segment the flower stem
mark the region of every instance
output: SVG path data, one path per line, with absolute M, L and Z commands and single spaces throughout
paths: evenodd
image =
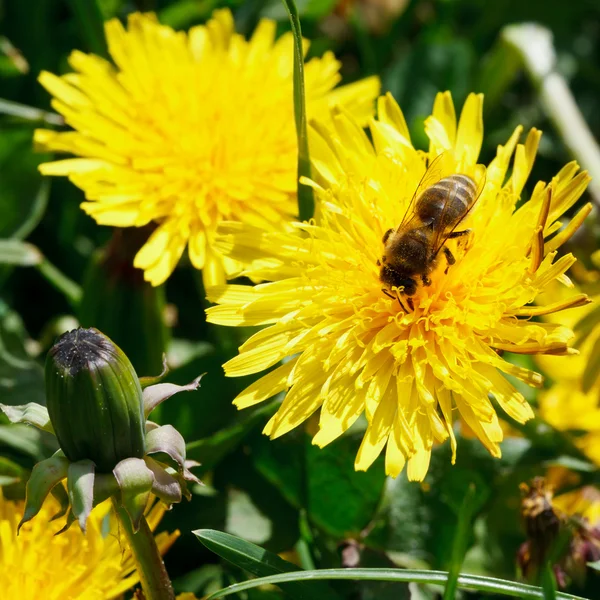
M 116 513 L 127 539 L 136 565 L 144 595 L 146 600 L 174 600 L 175 596 L 169 577 L 155 541 L 153 534 L 149 527 L 145 517 L 142 517 L 138 531 L 134 532 L 131 520 L 126 510 L 113 498 L 112 502 Z
M 600 205 L 600 149 L 589 128 L 571 92 L 565 79 L 556 69 L 556 59 L 551 32 L 541 25 L 530 23 L 506 26 L 502 34 L 503 40 L 520 54 L 524 67 L 537 90 L 539 99 L 546 112 L 566 146 L 583 168 L 588 170 L 593 179 L 588 189 L 598 207 Z

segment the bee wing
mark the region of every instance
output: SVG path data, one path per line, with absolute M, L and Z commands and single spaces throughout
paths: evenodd
M 442 179 L 454 173 L 454 162 L 451 151 L 445 151 L 437 156 L 428 166 L 426 171 L 421 180 L 412 198 L 403 218 L 399 228 L 407 228 L 410 223 L 417 218 L 415 211 L 415 207 L 417 200 L 424 190 L 432 186 Z
M 486 173 L 484 165 L 476 165 L 472 174 L 468 175 L 474 179 L 477 186 L 474 199 L 465 213 L 457 223 L 451 228 L 445 229 L 441 227 L 436 230 L 432 244 L 432 255 L 434 259 L 442 248 L 449 237 L 466 218 L 477 202 L 485 185 L 486 179 Z M 454 195 L 458 192 L 453 191 L 451 197 L 449 197 L 445 204 L 440 217 L 440 223 L 444 223 L 447 209 L 451 206 L 454 199 Z

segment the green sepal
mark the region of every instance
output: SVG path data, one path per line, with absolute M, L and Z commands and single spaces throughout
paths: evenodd
M 163 466 L 152 458 L 148 456 L 144 459 L 147 467 L 153 472 L 154 480 L 152 487 L 152 491 L 160 500 L 169 505 L 181 502 L 182 496 L 182 491 L 180 483 L 177 478 L 167 472 Z
M 119 485 L 113 473 L 96 473 L 95 475 L 93 499 L 93 506 L 96 506 L 119 492 Z
M 196 391 L 200 386 L 200 382 L 204 374 L 202 374 L 190 383 L 182 386 L 170 383 L 165 383 L 153 385 L 146 387 L 143 391 L 144 412 L 146 419 L 152 411 L 163 402 L 172 396 L 180 392 L 187 391 Z
M 138 531 L 140 522 L 147 504 L 154 481 L 154 476 L 151 470 L 147 466 L 143 459 L 133 458 L 129 458 L 121 461 L 117 464 L 113 471 L 116 479 L 119 485 L 121 498 L 120 504 L 124 507 L 131 520 L 134 531 Z
M 62 534 L 69 530 L 72 524 L 77 521 L 77 519 L 74 514 L 72 510 L 69 510 L 67 516 L 66 522 L 64 526 L 58 531 L 55 533 L 55 537 Z
M 183 472 L 185 465 L 186 451 L 184 439 L 178 431 L 171 425 L 163 425 L 147 433 L 146 440 L 147 455 L 151 456 L 158 461 L 167 464 L 175 469 L 179 472 Z
M 26 486 L 26 498 L 24 515 L 17 527 L 17 534 L 23 524 L 29 521 L 37 515 L 41 509 L 45 499 L 55 485 L 67 477 L 69 464 L 68 459 L 64 456 L 55 454 L 55 455 L 38 463 L 34 466 L 30 477 Z
M 31 402 L 26 404 L 12 406 L 10 405 L 0 404 L 0 409 L 13 424 L 20 423 L 28 424 L 50 433 L 55 433 L 51 423 L 47 408 L 35 402 Z
M 82 530 L 85 534 L 87 520 L 93 507 L 94 489 L 95 464 L 89 460 L 81 460 L 83 461 L 74 462 L 69 465 L 67 482 L 68 488 L 68 492 L 73 514 L 77 519 Z
M 52 496 L 56 499 L 60 506 L 60 510 L 49 520 L 53 521 L 58 520 L 66 515 L 70 508 L 70 503 L 68 493 L 64 486 L 65 485 L 60 484 L 53 487 L 51 491 Z
M 162 359 L 162 370 L 160 374 L 156 376 L 144 376 L 139 378 L 140 384 L 143 390 L 144 388 L 160 383 L 168 373 L 169 371 L 166 354 L 163 354 Z

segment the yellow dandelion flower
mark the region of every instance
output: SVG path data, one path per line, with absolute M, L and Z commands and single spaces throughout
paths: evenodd
M 561 494 L 555 497 L 553 503 L 558 509 L 571 516 L 577 515 L 586 519 L 594 526 L 600 525 L 600 490 L 593 486 L 586 486 Z
M 87 534 L 83 534 L 79 527 L 72 527 L 61 535 L 54 535 L 63 525 L 58 521 L 48 522 L 60 510 L 57 501 L 53 497 L 48 498 L 37 518 L 25 524 L 17 537 L 17 526 L 23 515 L 24 507 L 23 502 L 5 499 L 0 488 L 0 586 L 3 600 L 64 600 L 101 600 L 117 598 L 139 581 L 133 559 L 125 543 L 120 540 L 116 521 L 109 516 L 110 502 L 100 505 L 92 512 L 87 525 Z M 161 553 L 166 552 L 180 534 L 176 532 L 171 534 L 161 533 L 156 536 L 157 544 Z M 150 527 L 154 531 L 165 511 L 164 505 L 156 503 L 147 516 Z M 107 532 L 106 524 L 111 524 Z
M 275 40 L 276 22 L 262 19 L 249 42 L 235 32 L 232 14 L 226 9 L 217 11 L 206 25 L 194 27 L 187 34 L 159 24 L 154 14 L 130 14 L 127 30 L 116 19 L 106 23 L 106 37 L 114 65 L 98 57 L 74 51 L 68 60 L 75 72 L 61 77 L 42 71 L 39 81 L 54 97 L 52 105 L 75 131 L 61 132 L 37 130 L 34 141 L 52 151 L 73 153 L 76 157 L 40 165 L 42 174 L 66 176 L 86 193 L 82 208 L 100 224 L 119 227 L 142 226 L 152 222 L 159 225 L 135 258 L 134 265 L 144 270 L 146 279 L 155 286 L 167 280 L 187 245 L 191 263 L 203 272 L 205 284 L 224 283 L 224 269 L 230 271 L 236 266 L 220 256 L 213 245 L 214 231 L 221 220 L 240 220 L 257 227 L 278 230 L 296 214 L 297 152 L 292 96 L 293 40 L 290 32 Z M 340 64 L 330 52 L 305 63 L 307 115 L 315 115 L 337 105 L 346 108 L 363 123 L 371 116 L 380 81 L 375 76 L 338 88 Z
M 503 433 L 490 394 L 507 414 L 521 423 L 533 416 L 531 407 L 502 374 L 513 376 L 531 385 L 541 385 L 542 376 L 508 362 L 499 352 L 567 354 L 572 331 L 558 324 L 535 322 L 527 318 L 587 302 L 585 294 L 543 307 L 530 304 L 555 279 L 567 280 L 564 273 L 575 260 L 571 254 L 558 258 L 556 251 L 591 208 L 587 205 L 573 223 L 560 231 L 559 217 L 574 205 L 590 179 L 573 162 L 562 169 L 550 184 L 537 183 L 529 200 L 517 208 L 536 155 L 540 132 L 533 129 L 522 144 L 518 142 L 523 128 L 519 127 L 486 168 L 476 165 L 483 138 L 482 95 L 469 95 L 457 124 L 450 93 L 440 93 L 425 126 L 431 144 L 427 155 L 413 148 L 401 109 L 389 95 L 378 100 L 378 120 L 370 120 L 370 139 L 353 116 L 338 110 L 329 126 L 315 125 L 310 141 L 315 181 L 307 181 L 316 191 L 320 206 L 315 223 L 294 223 L 295 232 L 262 232 L 239 223 L 223 224 L 219 247 L 224 253 L 253 262 L 245 273 L 269 282 L 252 287 L 231 284 L 209 290 L 209 299 L 220 304 L 207 310 L 209 322 L 232 326 L 267 325 L 240 346 L 240 354 L 224 365 L 227 376 L 246 376 L 285 362 L 247 388 L 234 402 L 241 409 L 288 390 L 282 405 L 264 429 L 273 439 L 293 429 L 320 408 L 319 429 L 312 442 L 322 447 L 337 438 L 364 413 L 368 424 L 354 467 L 365 471 L 385 448 L 386 473 L 396 477 L 406 465 L 410 480 L 422 480 L 427 472 L 433 443 L 449 439 L 455 454 L 454 417 L 460 415 L 494 457 L 499 455 Z M 450 172 L 471 174 L 483 188 L 476 203 L 459 227 L 471 233 L 445 242 L 456 263 L 441 255 L 426 284 L 418 282 L 411 304 L 397 289 L 385 289 L 380 278 L 384 233 L 401 223 L 428 165 L 441 155 Z
M 539 394 L 540 415 L 555 428 L 562 431 L 577 431 L 577 435 L 573 437 L 573 441 L 596 465 L 600 465 L 600 383 L 595 372 L 589 388 L 584 383 L 588 367 L 593 361 L 594 356 L 598 356 L 597 344 L 600 337 L 600 329 L 597 325 L 586 331 L 585 337 L 580 337 L 582 343 L 578 344 L 579 354 L 560 361 L 557 357 L 541 356 L 537 359 L 544 372 L 553 379 L 553 385 Z M 595 298 L 595 303 L 590 306 L 579 307 L 566 313 L 560 320 L 562 324 L 577 329 L 578 324 L 584 323 L 584 319 L 591 317 L 595 321 L 594 315 L 597 311 L 597 302 L 600 298 Z M 562 286 L 552 285 L 544 296 L 547 301 L 560 302 L 565 300 L 569 291 Z M 545 319 L 558 323 L 557 315 L 550 315 Z M 574 285 L 574 291 L 579 292 L 579 287 Z

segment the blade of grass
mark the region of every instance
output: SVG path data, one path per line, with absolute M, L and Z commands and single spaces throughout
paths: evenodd
M 471 483 L 468 488 L 459 515 L 457 528 L 453 542 L 452 552 L 447 581 L 444 592 L 443 600 L 454 600 L 456 593 L 460 571 L 464 558 L 466 552 L 469 534 L 469 530 L 476 507 L 475 499 L 476 491 L 475 485 Z
M 314 215 L 314 202 L 312 189 L 299 183 L 300 177 L 310 177 L 310 166 L 307 131 L 307 120 L 306 115 L 303 48 L 301 28 L 297 8 L 294 0 L 282 0 L 290 19 L 292 31 L 294 38 L 294 59 L 293 82 L 294 110 L 298 148 L 298 178 L 297 189 L 299 217 L 302 221 L 308 220 Z
M 556 600 L 557 596 L 556 581 L 553 569 L 551 563 L 548 561 L 544 566 L 542 572 L 541 582 L 543 591 L 544 600 Z
M 29 121 L 46 123 L 44 124 L 59 126 L 64 125 L 64 120 L 62 116 L 58 114 L 25 105 L 4 99 L 0 99 L 0 114 L 4 114 L 20 118 Z
M 102 13 L 98 4 L 97 0 L 69 0 L 70 5 L 90 51 L 105 58 L 108 58 L 108 51 L 104 31 L 104 25 Z
M 82 295 L 82 291 L 80 286 L 63 273 L 53 264 L 44 257 L 41 262 L 35 265 L 38 270 L 45 279 L 56 289 L 64 295 L 73 308 L 78 308 Z
M 18 239 L 25 239 L 35 228 L 41 220 L 46 210 L 48 204 L 50 188 L 50 179 L 44 179 L 41 183 L 32 205 L 28 216 L 19 227 L 12 235 L 13 238 Z
M 445 585 L 448 579 L 448 572 L 423 570 L 362 568 L 363 569 L 326 569 L 310 571 L 290 572 L 272 576 L 258 578 L 229 586 L 208 596 L 205 600 L 212 600 L 264 585 L 290 582 L 328 580 L 350 580 L 400 582 L 411 582 L 423 584 Z M 494 578 L 463 574 L 458 577 L 457 587 L 462 590 L 475 591 L 525 599 L 545 599 L 541 588 L 525 584 Z M 581 597 L 563 593 L 557 593 L 556 598 L 560 600 L 588 600 Z
M 204 529 L 193 532 L 202 544 L 219 556 L 246 571 L 258 576 L 264 576 L 268 574 L 285 574 L 295 571 L 300 571 L 300 567 L 283 559 L 276 555 L 256 545 L 229 534 L 213 530 Z M 286 584 L 282 588 L 290 598 L 297 600 L 335 600 L 339 598 L 335 591 L 326 582 L 305 582 Z

